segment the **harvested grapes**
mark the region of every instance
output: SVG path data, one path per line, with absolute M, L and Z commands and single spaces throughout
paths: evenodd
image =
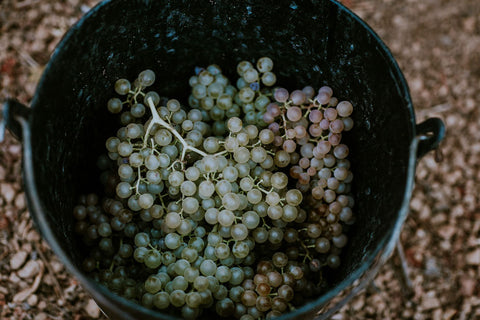
M 324 268 L 337 268 L 341 263 L 339 254 L 348 241 L 346 230 L 354 221 L 354 200 L 350 194 L 352 178 L 348 149 L 341 136 L 353 128 L 352 103 L 335 98 L 332 88 L 324 86 L 317 90 L 309 86 L 291 91 L 276 85 L 272 59 L 264 56 L 254 63 L 243 61 L 237 65 L 238 80 L 231 82 L 216 64 L 197 69 L 189 81 L 190 93 L 187 107 L 174 98 L 167 99 L 151 88 L 155 82 L 155 73 L 151 70 L 143 70 L 134 81 L 119 79 L 113 88 L 116 93 L 107 103 L 108 111 L 118 115 L 121 126 L 105 141 L 106 154 L 100 157 L 104 194 L 82 196 L 72 212 L 76 220 L 75 231 L 90 249 L 90 255 L 84 259 L 83 267 L 92 277 L 115 293 L 150 308 L 194 320 L 207 312 L 228 318 L 245 319 L 272 318 L 291 311 L 322 292 L 325 282 L 322 276 Z

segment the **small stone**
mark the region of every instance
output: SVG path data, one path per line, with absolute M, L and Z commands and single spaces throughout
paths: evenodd
M 12 185 L 7 183 L 3 183 L 1 184 L 0 185 L 0 193 L 3 197 L 7 203 L 11 203 L 12 201 L 15 197 L 15 191 Z
M 4 167 L 2 166 L 0 166 L 0 180 L 3 181 L 5 180 L 6 176 L 6 171 Z
M 31 278 L 35 276 L 39 273 L 40 269 L 40 267 L 37 261 L 33 260 L 29 260 L 26 265 L 20 270 L 18 272 L 19 277 L 26 279 Z
M 20 268 L 25 262 L 27 257 L 28 257 L 28 253 L 24 251 L 19 251 L 12 256 L 10 260 L 10 266 L 12 270 L 16 270 Z
M 24 210 L 26 208 L 25 199 L 25 195 L 23 192 L 18 194 L 17 195 L 15 198 L 15 207 L 19 210 Z
M 351 304 L 353 309 L 357 311 L 361 311 L 365 304 L 365 300 L 363 296 L 356 298 Z
M 463 296 L 468 297 L 472 296 L 474 293 L 477 282 L 476 280 L 470 277 L 465 275 L 460 278 L 460 282 L 461 286 L 460 291 Z
M 410 206 L 412 209 L 418 212 L 421 210 L 424 204 L 423 203 L 418 197 L 414 197 L 411 201 Z
M 443 312 L 442 309 L 438 308 L 439 309 L 435 309 L 432 314 L 433 319 L 441 319 L 442 317 Z
M 438 229 L 438 233 L 443 239 L 448 240 L 452 238 L 456 231 L 455 227 L 451 225 L 444 225 Z
M 441 275 L 441 270 L 437 261 L 434 257 L 430 257 L 426 259 L 425 264 L 425 274 L 430 277 L 440 277 Z
M 423 296 L 422 300 L 421 305 L 424 310 L 430 310 L 438 308 L 441 306 L 440 302 L 435 295 L 435 291 L 429 291 Z
M 96 319 L 97 318 L 99 318 L 100 314 L 100 310 L 99 308 L 93 299 L 90 299 L 85 307 L 85 310 L 89 316 Z
M 443 320 L 449 320 L 453 318 L 457 313 L 457 310 L 451 309 L 447 309 L 444 314 L 443 316 Z
M 466 262 L 471 265 L 480 265 L 480 248 L 477 248 L 476 250 L 466 255 Z
M 40 301 L 38 304 L 38 309 L 40 310 L 44 310 L 47 306 L 46 302 L 44 301 Z
M 38 314 L 34 317 L 34 320 L 44 320 L 48 319 L 48 317 L 46 313 L 42 312 Z
M 64 265 L 63 264 L 59 262 L 54 260 L 53 262 L 52 260 L 50 264 L 52 268 L 55 273 L 59 273 L 64 269 Z
M 22 148 L 20 144 L 13 144 L 8 147 L 8 152 L 12 155 L 19 156 L 17 157 L 21 156 Z
M 37 231 L 33 230 L 31 230 L 27 235 L 27 240 L 33 242 L 38 242 L 40 239 L 40 237 Z
M 16 273 L 10 273 L 9 279 L 8 277 L 9 282 L 14 283 L 16 284 L 21 282 L 21 280 L 17 275 Z
M 476 20 L 474 16 L 473 16 L 466 18 L 463 22 L 463 27 L 465 31 L 470 32 L 470 33 L 475 31 L 475 28 Z
M 27 242 L 25 243 L 21 246 L 21 250 L 27 252 L 32 252 L 33 248 L 32 249 L 32 244 Z
M 36 294 L 32 294 L 27 300 L 27 302 L 30 306 L 34 307 L 33 306 L 37 305 L 38 301 L 38 296 Z

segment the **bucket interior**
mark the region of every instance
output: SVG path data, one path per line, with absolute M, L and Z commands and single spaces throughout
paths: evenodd
M 414 120 L 407 86 L 395 62 L 379 39 L 361 21 L 340 5 L 332 1 L 292 1 L 279 5 L 274 1 L 212 1 L 206 2 L 117 0 L 102 3 L 70 31 L 57 49 L 46 70 L 32 104 L 32 139 L 35 180 L 45 211 L 31 214 L 46 214 L 52 232 L 67 254 L 65 258 L 80 266 L 84 253 L 81 243 L 74 237 L 72 210 L 79 194 L 100 190 L 99 172 L 95 165 L 97 157 L 104 152 L 104 141 L 120 126 L 115 116 L 109 114 L 106 107 L 108 99 L 114 96 L 113 85 L 118 78 L 134 79 L 139 72 L 148 68 L 156 71 L 157 79 L 153 87 L 161 95 L 179 99 L 186 106 L 189 91 L 188 80 L 196 67 L 216 63 L 233 79 L 236 65 L 240 60 L 255 60 L 263 56 L 272 57 L 278 84 L 291 90 L 310 85 L 317 89 L 325 84 L 332 87 L 337 98 L 350 100 L 354 106 L 354 129 L 346 135 L 354 177 L 355 214 L 357 219 L 348 234 L 349 242 L 342 254 L 340 268 L 327 274 L 329 286 L 333 288 L 363 264 L 390 233 L 398 218 L 406 185 L 410 143 L 414 133 Z

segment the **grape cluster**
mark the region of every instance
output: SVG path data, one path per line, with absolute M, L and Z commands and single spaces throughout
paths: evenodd
M 83 264 L 83 269 L 112 291 L 147 307 L 181 315 L 185 319 L 195 319 L 205 312 L 214 312 L 220 316 L 245 320 L 276 317 L 297 307 L 321 292 L 325 283 L 321 271 L 325 267 L 337 268 L 340 264 L 339 254 L 348 241 L 344 228 L 353 223 L 353 199 L 349 194 L 352 179 L 347 146 L 341 143 L 342 133 L 352 128 L 352 104 L 346 101 L 338 102 L 330 88 L 322 86 L 316 95 L 312 86 L 289 93 L 285 88 L 272 88 L 276 81 L 272 59 L 265 57 L 253 64 L 244 60 L 237 65 L 239 78 L 233 87 L 217 65 L 200 68 L 190 79 L 189 112 L 178 100 L 161 97 L 157 92 L 147 90 L 155 83 L 155 73 L 150 70 L 142 71 L 133 83 L 125 79 L 116 80 L 115 90 L 118 95 L 107 102 L 109 112 L 120 114 L 121 128 L 105 142 L 107 154 L 99 158 L 98 165 L 104 172 L 100 178 L 106 189 L 101 198 L 93 193 L 82 197 L 72 212 L 76 220 L 75 231 L 91 249 Z
M 230 84 L 228 78 L 223 75 L 220 68 L 216 65 L 210 65 L 205 69 L 197 68 L 197 75 L 193 76 L 189 79 L 189 83 L 192 88 L 188 101 L 190 107 L 201 110 L 205 121 L 211 123 L 212 129 L 212 133 L 216 136 L 224 136 L 228 131 L 226 128 L 226 121 L 233 117 L 241 117 L 245 124 L 252 124 L 262 128 L 267 126 L 263 119 L 268 104 L 272 102 L 272 87 L 276 82 L 276 75 L 272 72 L 273 66 L 273 61 L 267 57 L 263 57 L 258 60 L 255 67 L 252 63 L 245 61 L 240 62 L 237 66 L 237 72 L 240 77 L 236 80 L 236 86 Z

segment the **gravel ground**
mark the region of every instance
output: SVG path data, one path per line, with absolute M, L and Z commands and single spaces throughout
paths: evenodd
M 414 290 L 408 291 L 401 280 L 400 259 L 395 254 L 382 269 L 371 286 L 334 315 L 332 319 L 480 319 L 480 201 L 478 193 L 480 176 L 480 124 L 477 103 L 480 99 L 480 2 L 471 0 L 407 0 L 403 1 L 383 0 L 351 0 L 343 2 L 371 25 L 392 50 L 410 85 L 418 122 L 433 116 L 442 118 L 447 126 L 447 136 L 438 153 L 430 153 L 419 162 L 410 215 L 402 231 L 401 238 Z M 21 182 L 21 146 L 7 133 L 6 141 L 0 144 L 0 319 L 105 319 L 95 304 L 70 275 L 33 228 L 25 203 Z M 25 103 L 29 103 L 40 75 L 53 49 L 65 31 L 97 1 L 93 0 L 66 0 L 54 2 L 37 0 L 3 0 L 0 4 L 0 100 L 10 95 Z

